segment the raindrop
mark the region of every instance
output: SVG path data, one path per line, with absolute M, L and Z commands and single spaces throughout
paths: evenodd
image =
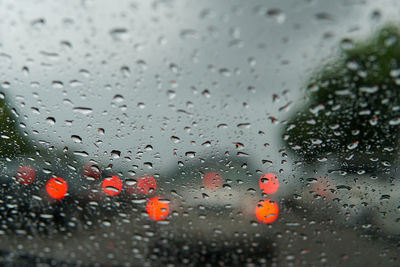
M 54 117 L 48 117 L 47 119 L 46 117 L 46 121 L 51 125 L 55 125 L 56 121 Z
M 346 39 L 346 38 L 342 40 L 340 45 L 343 50 L 350 50 L 354 48 L 354 44 L 352 40 L 350 39 Z
M 93 109 L 92 108 L 84 107 L 76 107 L 72 109 L 74 110 L 73 111 L 77 113 L 84 114 L 82 115 L 87 115 L 93 112 Z
M 123 76 L 124 77 L 126 78 L 130 76 L 131 74 L 130 68 L 127 66 L 122 66 L 121 68 L 121 72 Z
M 324 12 L 320 12 L 316 14 L 315 15 L 316 19 L 321 20 L 333 20 L 333 16 L 331 14 Z
M 111 152 L 111 156 L 113 159 L 117 159 L 120 158 L 121 154 L 121 152 L 117 150 L 112 150 Z
M 116 103 L 120 103 L 124 101 L 125 100 L 123 96 L 118 94 L 114 96 L 113 99 Z
M 389 122 L 389 124 L 393 126 L 399 125 L 400 123 L 400 117 L 394 119 L 391 119 Z
M 176 64 L 172 63 L 171 63 L 169 67 L 170 70 L 174 73 L 178 73 L 179 69 L 179 68 Z
M 74 151 L 73 154 L 79 156 L 86 157 L 90 155 L 85 151 Z
M 140 67 L 141 70 L 146 70 L 147 68 L 147 63 L 143 60 L 139 60 L 135 63 Z
M 205 141 L 207 142 L 202 143 L 202 146 L 209 147 L 211 146 L 211 142 L 209 141 Z
M 168 90 L 167 93 L 168 98 L 172 100 L 173 99 L 176 97 L 176 92 L 173 90 Z
M 371 14 L 371 19 L 375 21 L 379 21 L 381 19 L 382 15 L 380 11 L 381 10 L 374 10 Z
M 248 59 L 248 62 L 251 68 L 254 68 L 256 66 L 256 62 L 255 58 L 251 57 Z
M 104 220 L 102 224 L 107 227 L 110 227 L 112 225 L 110 221 L 106 220 L 105 221 Z
M 144 162 L 143 165 L 148 168 L 151 169 L 153 168 L 153 164 L 150 162 Z
M 171 136 L 170 138 L 173 143 L 179 143 L 181 141 L 179 137 L 175 136 Z
M 82 142 L 82 138 L 80 136 L 76 135 L 71 135 L 71 139 L 75 142 L 77 143 L 81 143 Z
M 348 145 L 347 148 L 351 150 L 357 148 L 357 147 L 359 143 L 360 142 L 356 141 L 355 142 Z
M 219 71 L 220 74 L 226 77 L 230 77 L 231 75 L 231 71 L 229 69 L 225 68 L 221 68 Z
M 22 70 L 24 75 L 27 76 L 29 73 L 29 68 L 27 66 L 23 66 Z
M 241 123 L 237 125 L 238 128 L 247 129 L 251 127 L 251 123 Z
M 286 20 L 286 16 L 283 12 L 283 11 L 277 8 L 270 8 L 266 13 L 267 16 L 275 19 L 278 24 L 282 24 Z
M 119 193 L 120 190 L 117 188 L 113 186 L 105 186 L 104 189 L 115 193 Z
M 197 32 L 195 30 L 191 29 L 185 29 L 180 32 L 180 37 L 183 39 L 193 38 L 196 39 L 199 37 Z
M 228 125 L 224 123 L 220 123 L 222 124 L 217 125 L 217 128 L 228 128 Z
M 111 30 L 109 32 L 111 36 L 114 41 L 123 41 L 128 39 L 129 37 L 129 36 L 128 32 L 126 28 L 115 28 Z
M 196 152 L 190 151 L 188 152 L 186 152 L 185 155 L 190 158 L 194 158 L 196 154 Z
M 46 22 L 44 18 L 39 18 L 37 19 L 36 19 L 31 22 L 31 26 L 36 29 L 38 30 L 42 28 L 45 24 L 45 22 Z
M 206 98 L 210 98 L 211 95 L 210 94 L 209 90 L 205 89 L 202 93 L 202 95 L 206 97 Z
M 53 214 L 42 214 L 41 213 L 40 218 L 47 219 L 52 219 L 54 217 Z
M 52 83 L 52 87 L 56 89 L 60 89 L 64 87 L 63 83 L 60 81 L 53 81 Z

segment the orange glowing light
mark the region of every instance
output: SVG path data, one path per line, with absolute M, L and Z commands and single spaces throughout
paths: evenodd
M 259 180 L 259 186 L 262 191 L 266 194 L 272 194 L 276 193 L 279 188 L 279 181 L 273 173 L 265 173 L 267 174 L 262 175 Z
M 162 198 L 158 197 L 155 197 L 150 199 L 147 203 L 146 208 L 148 214 L 150 218 L 156 221 L 165 220 L 167 217 L 169 213 L 169 205 L 166 201 L 160 200 Z
M 278 217 L 279 213 L 279 208 L 276 202 L 270 199 L 269 199 L 258 202 L 255 211 L 258 222 L 259 221 L 266 224 L 274 222 Z
M 33 183 L 36 179 L 36 172 L 33 167 L 29 166 L 22 166 L 17 170 L 16 179 L 20 184 L 29 184 Z
M 205 174 L 203 178 L 203 183 L 204 187 L 211 190 L 215 190 L 222 187 L 222 186 L 224 179 L 222 175 L 220 173 L 216 172 L 209 172 Z
M 49 180 L 46 185 L 46 190 L 49 196 L 53 198 L 54 199 L 63 199 L 65 196 L 68 190 L 68 186 L 66 181 L 64 179 L 57 177 L 56 177 Z
M 143 194 L 147 195 L 152 193 L 153 192 L 157 189 L 157 182 L 155 178 L 151 175 L 145 175 L 145 176 L 138 178 L 136 184 L 132 185 L 127 184 L 127 191 L 132 194 Z
M 121 192 L 123 185 L 121 180 L 118 176 L 114 175 L 113 176 L 105 178 L 102 184 L 103 191 L 107 194 L 111 196 L 115 196 L 119 194 Z

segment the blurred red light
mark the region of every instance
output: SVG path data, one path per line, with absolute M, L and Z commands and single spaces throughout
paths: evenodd
M 68 190 L 68 186 L 66 181 L 64 179 L 57 177 L 56 177 L 49 180 L 46 185 L 46 190 L 49 196 L 53 198 L 54 199 L 63 199 L 65 196 Z
M 211 190 L 215 190 L 222 187 L 224 180 L 223 176 L 219 173 L 217 172 L 209 172 L 205 174 L 203 178 L 203 183 L 204 187 Z
M 29 184 L 33 183 L 36 179 L 36 172 L 33 167 L 29 166 L 22 166 L 17 170 L 16 179 L 20 184 Z
M 127 191 L 132 194 L 143 194 L 147 195 L 152 193 L 153 192 L 157 189 L 157 182 L 155 178 L 151 175 L 146 175 L 138 178 L 136 184 L 132 185 L 127 185 Z
M 105 178 L 102 184 L 103 191 L 107 194 L 111 196 L 115 196 L 119 194 L 121 192 L 123 185 L 121 180 L 118 176 L 114 175 L 113 176 Z
M 279 188 L 279 181 L 273 173 L 267 173 L 260 177 L 259 182 L 259 186 L 262 191 L 266 194 L 272 194 L 276 193 Z
M 156 221 L 165 220 L 167 217 L 169 213 L 169 205 L 167 202 L 160 200 L 162 198 L 158 197 L 155 197 L 150 199 L 147 203 L 146 208 L 148 214 L 150 218 Z
M 89 162 L 83 167 L 82 172 L 85 177 L 90 178 L 98 179 L 101 177 L 102 173 L 100 166 L 93 162 Z
M 269 199 L 258 202 L 255 210 L 256 216 L 259 222 L 266 223 L 266 224 L 274 222 L 278 217 L 279 213 L 279 208 L 276 202 L 270 199 Z

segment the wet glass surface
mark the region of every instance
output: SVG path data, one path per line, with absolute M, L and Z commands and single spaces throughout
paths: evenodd
M 0 261 L 1 265 L 166 266 L 351 266 L 357 265 L 399 266 L 400 216 L 399 192 L 400 62 L 400 3 L 394 0 L 290 1 L 62 1 L 0 1 Z

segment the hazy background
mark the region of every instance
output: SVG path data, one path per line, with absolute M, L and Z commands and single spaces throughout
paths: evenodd
M 107 164 L 112 159 L 115 165 L 127 168 L 137 165 L 140 172 L 152 167 L 144 162 L 152 162 L 153 172 L 176 166 L 178 160 L 188 160 L 196 151 L 195 158 L 219 154 L 235 147 L 234 142 L 244 143 L 243 152 L 247 153 L 258 168 L 265 170 L 291 169 L 291 162 L 281 165 L 281 123 L 295 106 L 302 103 L 302 88 L 312 72 L 337 53 L 342 37 L 364 36 L 385 22 L 398 18 L 400 10 L 398 1 L 293 1 L 286 1 L 184 1 L 67 1 L 63 2 L 45 1 L 0 1 L 0 72 L 4 90 L 10 101 L 17 109 L 33 138 L 60 147 L 68 146 L 72 151 L 85 151 L 89 158 L 95 158 Z M 111 155 L 113 150 L 121 151 L 120 158 Z M 171 135 L 180 138 L 171 141 Z

